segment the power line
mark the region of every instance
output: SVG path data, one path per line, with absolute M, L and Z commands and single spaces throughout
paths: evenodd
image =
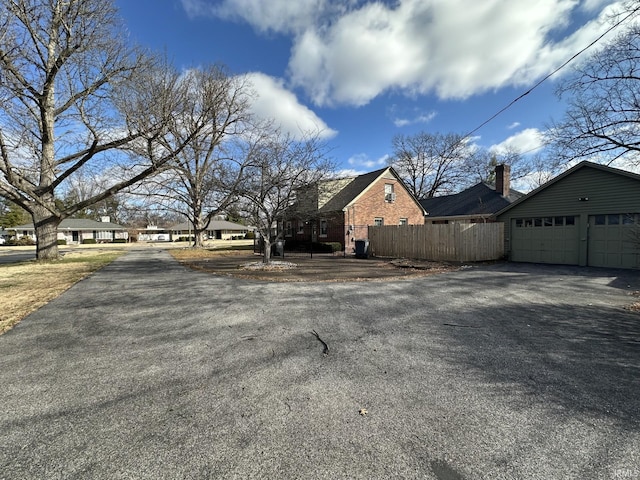
M 463 138 L 468 138 L 483 127 L 530 93 L 551 77 L 561 70 L 583 53 L 597 43 L 608 34 L 637 13 L 640 9 L 640 7 L 636 7 L 626 16 L 610 27 L 593 41 L 575 54 L 554 70 L 548 74 L 526 91 L 513 100 L 507 105 L 494 114 L 475 128 L 466 134 Z

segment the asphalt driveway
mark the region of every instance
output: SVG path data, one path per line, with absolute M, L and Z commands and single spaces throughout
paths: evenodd
M 487 479 L 640 479 L 640 315 L 623 310 L 640 286 L 638 272 L 507 264 L 479 267 L 402 281 L 335 283 L 268 283 L 217 276 L 184 268 L 162 250 L 133 251 L 77 285 L 0 337 L 0 479 L 85 478 L 366 478 Z M 330 348 L 325 357 L 320 339 Z

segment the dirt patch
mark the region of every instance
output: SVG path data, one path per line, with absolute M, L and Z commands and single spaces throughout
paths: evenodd
M 401 259 L 382 259 L 378 258 L 358 259 L 354 257 L 345 257 L 336 255 L 292 256 L 278 257 L 274 258 L 275 265 L 266 269 L 255 267 L 262 261 L 259 255 L 243 253 L 212 253 L 206 257 L 200 252 L 191 256 L 183 250 L 176 258 L 182 263 L 191 268 L 216 274 L 264 281 L 287 282 L 331 282 L 395 280 L 436 274 L 460 269 L 460 266 L 436 262 L 420 261 Z M 280 266 L 285 264 L 287 268 Z

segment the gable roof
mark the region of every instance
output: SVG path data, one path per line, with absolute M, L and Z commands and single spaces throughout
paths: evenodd
M 388 169 L 385 168 L 354 177 L 350 182 L 323 205 L 318 211 L 323 213 L 325 212 L 340 211 L 348 205 L 369 186 Z
M 590 168 L 627 177 L 635 180 L 640 181 L 640 175 L 635 173 L 595 163 L 584 160 L 537 188 L 495 213 L 495 216 L 500 215 L 523 202 L 536 195 L 580 169 L 586 168 Z
M 406 187 L 404 183 L 395 170 L 391 166 L 354 177 L 349 183 L 333 196 L 321 207 L 318 210 L 319 213 L 326 213 L 330 212 L 341 211 L 359 198 L 370 186 L 387 172 L 391 173 L 419 207 L 421 207 L 420 203 Z
M 420 203 L 428 213 L 428 217 L 466 216 L 473 215 L 490 215 L 504 208 L 524 195 L 523 193 L 513 190 L 506 197 L 495 191 L 495 187 L 483 182 L 481 182 L 456 194 L 436 197 L 420 200 Z
M 107 222 L 101 222 L 91 219 L 69 218 L 62 220 L 58 227 L 58 230 L 64 229 L 75 230 L 125 230 L 126 228 L 118 224 Z M 30 230 L 34 229 L 33 223 L 29 223 L 12 227 L 9 229 L 14 230 Z
M 251 230 L 247 226 L 231 222 L 224 220 L 211 220 L 205 230 Z M 184 231 L 193 229 L 192 223 L 188 222 L 185 222 L 171 226 L 169 230 L 176 231 Z

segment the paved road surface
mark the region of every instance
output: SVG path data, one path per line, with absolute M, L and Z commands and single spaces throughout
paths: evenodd
M 632 301 L 629 292 L 640 289 L 637 272 L 504 264 L 397 282 L 294 284 L 251 282 L 186 270 L 159 249 L 131 252 L 78 284 L 0 338 L 0 479 L 89 478 L 372 478 L 481 479 L 640 478 L 640 317 L 621 308 Z M 312 330 L 329 346 L 328 356 Z

